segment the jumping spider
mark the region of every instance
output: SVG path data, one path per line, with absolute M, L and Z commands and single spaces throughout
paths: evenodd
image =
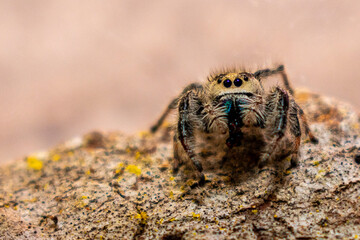
M 174 172 L 178 171 L 179 165 L 191 159 L 190 163 L 197 170 L 197 174 L 200 180 L 200 184 L 204 183 L 203 168 L 199 156 L 196 152 L 197 145 L 196 138 L 197 133 L 213 133 L 217 136 L 226 135 L 225 142 L 229 150 L 242 146 L 246 146 L 246 150 L 251 149 L 258 153 L 257 159 L 253 159 L 261 169 L 268 161 L 291 156 L 291 166 L 296 166 L 298 162 L 302 131 L 307 135 L 314 144 L 318 141 L 310 130 L 303 111 L 295 101 L 292 96 L 294 92 L 290 85 L 283 64 L 274 69 L 262 69 L 253 73 L 235 69 L 231 69 L 209 75 L 207 82 L 203 84 L 193 83 L 187 86 L 178 97 L 173 100 L 156 124 L 151 128 L 151 132 L 156 132 L 172 109 L 178 108 L 178 120 L 174 136 Z M 262 79 L 276 74 L 281 74 L 285 90 L 278 86 L 273 87 L 268 91 L 264 91 Z M 237 161 L 241 161 L 243 151 L 236 157 Z

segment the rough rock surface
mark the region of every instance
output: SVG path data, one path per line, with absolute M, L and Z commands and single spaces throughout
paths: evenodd
M 266 166 L 263 171 L 248 171 L 235 180 L 229 175 L 205 168 L 207 179 L 206 186 L 193 188 L 194 181 L 184 178 L 183 174 L 173 175 L 171 170 L 172 146 L 168 127 L 164 126 L 155 136 L 142 132 L 135 136 L 126 136 L 117 132 L 107 133 L 95 132 L 63 144 L 47 152 L 35 154 L 0 168 L 0 239 L 207 239 L 291 239 L 342 238 L 355 239 L 360 235 L 360 160 L 358 160 L 360 151 L 360 116 L 350 105 L 303 91 L 296 93 L 297 100 L 308 115 L 312 129 L 320 141 L 317 145 L 304 141 L 301 147 L 302 156 L 298 167 L 289 170 Z

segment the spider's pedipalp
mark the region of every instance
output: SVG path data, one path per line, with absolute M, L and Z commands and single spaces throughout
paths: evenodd
M 263 100 L 262 96 L 254 95 L 250 97 L 248 96 L 243 96 L 235 101 L 237 103 L 240 110 L 240 115 L 243 120 L 244 124 L 248 126 L 249 125 L 256 126 L 262 128 L 264 128 L 266 119 L 265 112 L 265 108 L 263 104 Z

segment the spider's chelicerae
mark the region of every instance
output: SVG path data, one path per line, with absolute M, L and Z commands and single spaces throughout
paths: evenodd
M 223 144 L 226 151 L 232 151 L 237 148 L 241 150 L 235 154 L 236 161 L 242 161 L 243 155 L 251 153 L 251 161 L 255 162 L 261 168 L 271 160 L 280 159 L 291 156 L 291 166 L 296 166 L 299 156 L 299 150 L 302 132 L 309 136 L 311 142 L 316 143 L 316 139 L 310 130 L 303 111 L 295 101 L 293 97 L 293 90 L 290 85 L 283 64 L 274 69 L 262 69 L 253 73 L 236 69 L 231 69 L 212 74 L 208 77 L 208 81 L 203 84 L 193 83 L 186 87 L 180 95 L 170 103 L 167 109 L 156 124 L 151 128 L 151 132 L 156 132 L 172 109 L 178 109 L 178 119 L 174 136 L 174 169 L 175 173 L 183 162 L 189 162 L 197 171 L 200 183 L 204 183 L 203 167 L 201 163 L 201 158 L 197 152 L 197 133 L 208 133 L 217 136 L 225 136 Z M 284 88 L 276 86 L 267 91 L 263 87 L 264 78 L 280 73 L 283 82 Z

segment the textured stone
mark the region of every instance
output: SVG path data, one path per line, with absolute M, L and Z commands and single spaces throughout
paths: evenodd
M 267 166 L 260 172 L 255 169 L 240 173 L 238 177 L 205 166 L 206 184 L 200 188 L 191 188 L 194 182 L 183 174 L 190 170 L 182 169 L 178 175 L 173 175 L 171 170 L 172 148 L 170 128 L 164 127 L 154 136 L 144 131 L 132 137 L 115 132 L 107 133 L 95 132 L 60 145 L 49 151 L 31 155 L 31 162 L 26 158 L 0 168 L 0 239 L 7 239 L 154 239 L 268 239 L 357 238 L 360 233 L 360 165 L 355 162 L 360 144 L 359 114 L 350 106 L 341 102 L 299 90 L 296 95 L 297 100 L 307 113 L 312 129 L 320 141 L 316 146 L 305 140 L 301 147 L 301 159 L 298 167 L 288 170 L 274 166 Z M 207 153 L 203 151 L 204 161 L 218 161 L 207 157 Z

